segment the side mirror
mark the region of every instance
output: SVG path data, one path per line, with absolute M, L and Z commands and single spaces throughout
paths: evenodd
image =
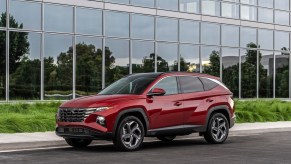
M 151 89 L 153 90 L 146 95 L 148 96 L 161 96 L 166 94 L 166 91 L 164 89 L 160 88 L 153 88 L 155 89 Z

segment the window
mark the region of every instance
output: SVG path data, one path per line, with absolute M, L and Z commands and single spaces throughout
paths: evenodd
M 289 33 L 287 32 L 279 31 L 275 31 L 275 49 L 278 50 L 288 51 L 289 49 Z
M 273 11 L 272 9 L 258 8 L 258 21 L 260 22 L 269 23 L 273 23 Z
M 180 20 L 180 42 L 189 43 L 199 43 L 199 22 L 190 21 Z
M 242 4 L 256 5 L 257 5 L 257 0 L 240 0 Z
M 6 12 L 6 0 L 0 0 L 0 14 L 1 14 Z M 0 22 L 0 27 L 6 27 L 6 24 L 3 24 L 3 22 Z M 1 19 L 1 15 L 0 17 Z
M 163 43 L 158 43 L 157 46 L 157 71 L 160 72 L 177 71 L 178 69 L 178 61 L 177 63 L 178 57 L 178 48 L 177 44 Z
M 208 15 L 220 16 L 220 2 L 213 0 L 202 0 L 202 13 Z
M 200 13 L 200 0 L 182 0 L 178 1 L 180 2 L 179 8 L 180 6 L 180 11 L 184 12 L 195 13 Z
M 273 74 L 274 68 L 274 53 L 271 51 L 258 51 L 259 55 L 259 94 L 259 98 L 273 98 L 273 84 L 274 72 Z
M 181 89 L 183 93 L 188 93 L 199 92 L 204 91 L 203 85 L 200 80 L 196 77 L 184 76 L 180 77 L 179 76 L 180 86 L 181 84 Z
M 125 37 L 129 37 L 129 15 L 128 13 L 112 12 L 105 12 L 105 35 L 108 36 Z
M 77 7 L 76 12 L 76 32 L 78 33 L 85 34 L 102 35 L 102 12 L 99 10 L 94 9 L 82 8 Z
M 202 23 L 201 32 L 202 30 L 201 35 L 202 35 L 201 37 L 201 41 L 203 44 L 212 45 L 220 45 L 220 26 L 219 24 L 207 23 Z
M 178 41 L 178 20 L 174 19 L 166 18 L 157 18 L 157 40 L 168 41 Z
M 178 0 L 156 0 L 157 8 L 162 9 L 177 11 L 178 9 Z
M 257 44 L 257 30 L 253 28 L 241 27 L 241 32 L 240 37 L 241 35 L 240 40 L 241 38 L 240 43 L 241 45 L 239 46 L 244 47 L 249 47 L 249 43 L 250 44 L 252 43 Z
M 275 24 L 285 25 L 289 25 L 289 12 L 281 11 L 277 11 L 276 9 L 275 14 Z
M 275 2 L 275 7 L 276 9 L 285 10 L 289 10 L 289 1 L 291 0 L 274 0 Z
M 128 4 L 129 2 L 129 0 L 105 0 L 105 2 L 110 2 L 124 4 Z
M 273 32 L 274 31 L 270 30 L 259 29 L 258 32 L 258 41 L 259 41 L 258 45 L 259 45 L 261 49 L 268 49 L 273 50 Z
M 224 46 L 228 46 L 237 47 L 239 44 L 239 28 L 238 26 L 224 25 L 223 25 L 221 26 L 222 30 L 222 35 L 221 33 L 222 37 L 221 39 L 222 41 L 222 45 Z
M 235 18 L 239 18 L 239 5 L 238 5 L 234 3 L 226 3 L 222 2 L 222 8 L 221 13 L 222 11 L 222 17 Z
M 155 67 L 154 42 L 144 41 L 139 41 L 133 40 L 132 43 L 132 72 L 135 73 L 153 72 L 155 71 Z
M 180 71 L 185 72 L 195 72 L 199 73 L 200 69 L 199 52 L 199 46 L 196 46 L 188 44 L 180 44 Z
M 132 38 L 147 39 L 154 39 L 154 17 L 141 15 L 135 15 L 137 14 L 133 15 L 132 16 L 132 28 L 131 33 L 132 31 Z
M 164 79 L 163 79 L 159 82 L 156 84 L 154 88 L 159 88 L 164 89 L 166 93 L 165 95 L 169 95 L 178 94 L 178 90 L 177 79 L 176 77 L 168 77 Z
M 145 7 L 154 7 L 155 5 L 155 1 L 153 0 L 131 0 L 131 4 L 133 5 Z
M 291 86 L 289 86 L 290 82 L 288 81 L 290 80 L 289 75 L 289 67 L 290 69 L 289 62 L 290 54 L 286 52 L 275 52 L 275 67 L 276 71 L 275 76 L 276 80 L 275 85 L 275 89 L 276 93 L 275 94 L 276 98 L 288 98 L 289 96 L 289 89 Z
M 218 86 L 218 85 L 220 85 L 215 82 L 209 79 L 205 78 L 200 78 L 200 79 L 202 82 L 204 86 L 204 90 L 207 91 L 211 90 Z
M 258 0 L 258 6 L 263 7 L 273 8 L 273 0 Z M 281 1 L 279 0 L 274 0 L 277 1 Z
M 252 6 L 249 6 L 241 5 L 241 19 L 253 21 L 256 21 L 257 20 L 256 16 L 257 18 L 257 8 Z
M 208 74 L 219 77 L 220 75 L 220 49 L 219 47 L 209 46 L 202 46 L 201 49 L 202 73 Z
M 0 51 L 0 100 L 5 100 L 6 94 L 6 32 L 4 31 L 0 31 L 0 48 L 1 46 Z

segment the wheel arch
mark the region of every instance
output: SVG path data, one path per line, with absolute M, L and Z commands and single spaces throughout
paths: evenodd
M 222 114 L 227 118 L 229 125 L 230 125 L 231 114 L 229 110 L 229 107 L 226 105 L 219 105 L 221 106 L 216 106 L 209 109 L 207 114 L 206 121 L 206 129 L 208 128 L 208 124 L 209 120 L 213 114 L 217 113 L 221 113 Z

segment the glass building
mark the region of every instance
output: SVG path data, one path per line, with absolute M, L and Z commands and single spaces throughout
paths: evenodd
M 205 73 L 217 76 L 232 90 L 236 98 L 279 98 L 286 99 L 291 98 L 291 81 L 290 34 L 291 30 L 290 21 L 290 0 L 106 0 L 102 1 L 92 0 L 0 0 L 0 101 L 39 100 L 64 100 L 82 96 L 96 94 L 103 88 L 118 79 L 128 74 L 146 72 L 181 71 Z

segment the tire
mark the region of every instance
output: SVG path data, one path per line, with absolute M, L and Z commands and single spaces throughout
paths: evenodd
M 204 135 L 205 140 L 209 143 L 212 144 L 221 144 L 225 142 L 228 136 L 229 132 L 229 123 L 227 119 L 223 114 L 219 113 L 216 113 L 212 115 L 208 122 L 207 130 Z
M 145 134 L 145 132 L 144 127 L 142 123 L 137 117 L 131 116 L 125 116 L 120 122 L 117 130 L 116 135 L 113 141 L 115 146 L 117 150 L 122 151 L 135 151 L 139 149 L 142 145 Z
M 65 140 L 68 144 L 69 145 L 76 148 L 82 148 L 87 147 L 90 143 L 91 145 L 92 140 L 88 139 L 77 139 L 69 138 L 65 138 Z
M 173 141 L 176 137 L 177 136 L 158 136 L 157 138 L 162 141 L 165 142 L 169 142 Z

